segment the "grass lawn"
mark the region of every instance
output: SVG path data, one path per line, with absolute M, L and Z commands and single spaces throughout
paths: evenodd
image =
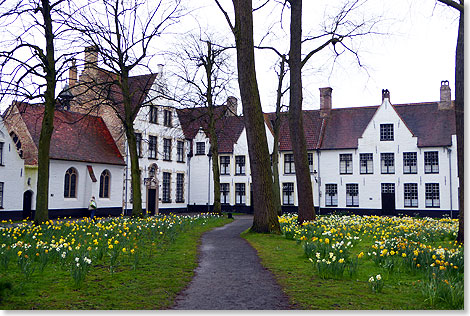
M 354 247 L 348 250 L 350 258 L 357 258 L 359 253 L 364 252 L 365 256 L 359 256 L 356 272 L 352 277 L 345 270 L 343 276 L 338 278 L 321 278 L 316 265 L 307 257 L 302 246 L 305 242 L 306 229 L 299 229 L 292 240 L 283 235 L 260 234 L 245 232 L 241 235 L 257 250 L 263 265 L 273 273 L 292 303 L 297 309 L 326 310 L 401 310 L 448 309 L 463 308 L 463 281 L 461 290 L 452 292 L 460 303 L 455 307 L 444 302 L 436 300 L 433 304 L 422 292 L 423 282 L 430 271 L 410 270 L 403 263 L 406 259 L 401 254 L 393 256 L 394 268 L 386 267 L 386 265 L 376 264 L 372 258 L 366 255 L 375 241 L 377 236 L 364 234 Z M 382 291 L 376 293 L 370 288 L 369 277 L 381 275 L 383 286 Z M 444 296 L 440 284 L 434 288 L 430 288 L 435 296 Z M 328 225 L 322 228 L 323 237 L 329 229 Z M 317 240 L 315 244 L 326 246 Z M 445 284 L 439 280 L 439 273 L 437 282 Z M 317 228 L 322 226 L 318 223 Z M 289 230 L 285 227 L 284 232 Z
M 152 251 L 143 252 L 139 259 L 138 266 L 134 271 L 131 259 L 121 255 L 112 274 L 105 256 L 102 260 L 94 259 L 83 283 L 79 286 L 75 285 L 68 266 L 57 264 L 47 264 L 42 272 L 37 269 L 28 280 L 13 261 L 7 271 L 1 270 L 0 280 L 12 283 L 12 290 L 6 290 L 0 306 L 2 310 L 59 309 L 68 309 L 87 310 L 91 309 L 108 310 L 126 310 L 165 309 L 171 306 L 177 293 L 181 291 L 192 278 L 194 270 L 197 266 L 197 246 L 202 233 L 211 229 L 228 223 L 232 221 L 225 218 L 211 219 L 203 225 L 193 225 L 189 228 L 177 234 L 175 238 L 169 241 L 153 243 Z M 145 243 L 139 249 L 144 247 Z

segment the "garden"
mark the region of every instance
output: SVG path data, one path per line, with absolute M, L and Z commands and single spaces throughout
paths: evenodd
M 464 309 L 464 247 L 455 242 L 459 222 L 454 219 L 413 218 L 409 217 L 347 216 L 330 215 L 318 217 L 316 221 L 297 225 L 297 215 L 287 214 L 279 218 L 283 236 L 253 234 L 247 232 L 243 235 L 258 251 L 264 265 L 272 271 L 294 305 L 301 309 L 385 309 L 389 310 L 406 309 Z
M 153 216 L 141 219 L 124 218 L 126 217 L 72 220 L 49 220 L 45 224 L 37 226 L 25 221 L 18 224 L 3 221 L 0 231 L 0 303 L 1 309 L 149 309 L 164 309 L 172 305 L 174 297 L 191 279 L 197 264 L 197 246 L 201 233 L 232 221 L 213 214 L 202 214 L 194 216 L 178 216 L 170 214 Z

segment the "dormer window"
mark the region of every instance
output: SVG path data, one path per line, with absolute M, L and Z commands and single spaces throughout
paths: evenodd
M 171 111 L 169 110 L 165 110 L 163 111 L 164 115 L 164 126 L 171 127 L 172 127 L 172 120 Z
M 393 124 L 380 124 L 380 140 L 383 141 L 393 141 L 394 139 L 394 133 Z

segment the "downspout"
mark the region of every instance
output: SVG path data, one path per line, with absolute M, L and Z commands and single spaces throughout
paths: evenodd
M 316 150 L 317 154 L 317 164 L 318 162 L 317 171 L 317 180 L 318 198 L 318 214 L 321 215 L 321 182 L 320 163 L 320 150 L 318 149 Z
M 190 192 L 191 174 L 191 167 L 192 149 L 192 139 L 188 141 L 190 141 L 189 152 L 187 155 L 188 161 L 188 197 L 187 206 L 187 210 L 189 213 L 190 197 Z
M 447 151 L 449 159 L 449 179 L 450 197 L 450 214 L 451 220 L 453 217 L 453 206 L 452 186 L 452 172 L 451 157 L 451 153 L 453 151 L 449 148 L 447 148 Z

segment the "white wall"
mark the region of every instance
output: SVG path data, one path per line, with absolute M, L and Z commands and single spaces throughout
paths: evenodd
M 97 202 L 98 208 L 117 207 L 122 207 L 123 173 L 124 166 L 101 164 L 81 162 L 56 160 L 50 160 L 50 167 L 49 192 L 49 209 L 63 209 L 88 208 L 88 204 L 92 196 L 95 196 Z M 64 186 L 65 172 L 72 167 L 78 171 L 78 181 L 76 191 L 76 198 L 64 198 Z M 110 190 L 110 198 L 99 198 L 100 175 L 106 169 L 111 173 Z M 92 182 L 91 178 L 87 169 L 87 165 L 92 165 L 97 182 Z M 34 183 L 33 187 L 35 193 L 36 183 Z
M 157 167 L 157 176 L 159 187 L 159 208 L 186 208 L 188 197 L 188 168 L 187 155 L 189 151 L 188 143 L 185 139 L 175 108 L 170 101 L 163 99 L 152 99 L 152 104 L 158 107 L 157 123 L 149 123 L 149 116 L 150 106 L 143 107 L 139 112 L 134 121 L 134 128 L 137 133 L 142 133 L 142 158 L 139 159 L 139 167 L 141 170 L 141 176 L 142 208 L 147 209 L 146 192 L 146 187 L 144 184 L 144 178 L 148 178 L 150 168 L 154 163 Z M 163 172 L 167 172 L 171 173 L 171 183 L 170 187 L 171 203 L 162 203 L 162 192 Z M 127 161 L 127 180 L 124 184 L 124 188 L 127 182 L 127 199 L 123 194 L 123 203 L 127 203 L 127 209 L 132 209 L 131 196 L 130 156 L 128 154 Z M 184 202 L 176 202 L 176 182 L 178 173 L 184 173 Z M 149 136 L 157 136 L 157 159 L 149 158 Z M 164 138 L 171 139 L 171 161 L 167 161 L 163 160 L 164 146 Z M 184 162 L 177 162 L 177 141 L 184 141 Z M 172 127 L 168 127 L 164 126 L 163 110 L 168 110 L 172 111 Z
M 22 210 L 23 190 L 25 178 L 24 171 L 24 160 L 20 158 L 17 152 L 16 147 L 3 123 L 3 121 L 0 117 L 0 143 L 3 143 L 3 157 L 1 162 L 0 160 L 0 182 L 3 182 L 3 208 L 0 209 L 1 212 L 6 211 L 15 211 Z
M 325 184 L 336 183 L 338 186 L 338 208 L 346 208 L 346 183 L 355 183 L 359 184 L 359 208 L 366 209 L 382 209 L 381 194 L 381 183 L 395 183 L 395 197 L 396 209 L 417 210 L 450 210 L 450 188 L 452 184 L 452 210 L 458 210 L 457 194 L 458 190 L 458 179 L 456 173 L 457 167 L 455 135 L 453 136 L 451 150 L 452 180 L 449 176 L 449 156 L 445 147 L 417 148 L 417 140 L 400 118 L 387 99 L 379 108 L 363 133 L 362 137 L 358 139 L 358 149 L 324 150 L 320 152 L 321 192 L 322 190 L 321 207 L 325 207 Z M 440 208 L 425 208 L 425 183 L 439 183 L 440 195 Z M 437 151 L 439 155 L 439 174 L 424 174 L 424 155 L 425 151 Z M 418 183 L 418 207 L 404 207 L 404 183 Z M 403 152 L 417 152 L 417 174 L 403 174 Z M 395 163 L 395 174 L 381 174 L 381 153 L 394 153 Z M 373 174 L 360 174 L 359 153 L 373 153 Z M 353 174 L 339 174 L 339 154 L 352 153 Z M 394 124 L 394 141 L 380 141 L 380 124 Z

